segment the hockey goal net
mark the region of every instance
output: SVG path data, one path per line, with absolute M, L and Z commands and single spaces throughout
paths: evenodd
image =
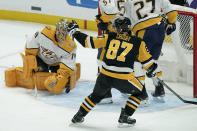
M 193 97 L 197 99 L 197 59 L 196 61 L 197 55 L 196 47 L 197 43 L 197 11 L 193 9 L 190 8 L 177 6 L 175 4 L 175 8 L 176 8 L 178 12 L 178 15 L 176 25 L 176 31 L 171 34 L 170 36 L 166 36 L 162 50 L 162 55 L 159 60 L 159 63 L 162 69 L 163 73 L 163 79 L 167 81 L 180 82 L 182 82 L 190 85 L 193 86 Z
M 165 81 L 180 82 L 193 86 L 193 97 L 197 99 L 197 50 L 196 52 L 197 44 L 197 11 L 194 9 L 189 8 L 181 6 L 174 5 L 174 7 L 178 12 L 178 16 L 176 26 L 176 31 L 174 32 L 170 35 L 165 37 L 165 39 L 162 50 L 161 56 L 158 62 L 163 72 L 163 78 Z M 124 0 L 116 0 L 114 1 L 118 3 L 116 5 L 119 10 L 124 11 Z M 101 33 L 101 31 L 98 31 L 99 36 Z M 98 7 L 98 12 L 100 15 L 100 11 Z

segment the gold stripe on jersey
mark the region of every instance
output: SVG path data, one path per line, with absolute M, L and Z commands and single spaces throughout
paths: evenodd
M 39 50 L 38 48 L 30 48 L 32 49 L 25 48 L 25 54 L 28 55 L 32 55 L 36 56 Z
M 102 20 L 104 20 L 102 21 L 106 23 L 110 22 L 110 20 L 116 17 L 116 14 L 110 14 L 102 13 L 101 17 L 99 18 Z
M 147 61 L 147 60 L 152 58 L 151 54 L 149 52 L 149 50 L 148 50 L 144 41 L 142 41 L 139 49 L 139 53 L 138 57 L 137 57 L 140 62 L 142 62 Z
M 154 62 L 155 61 L 151 60 L 150 61 L 144 64 L 143 65 L 145 70 L 147 70 Z
M 169 12 L 166 14 L 168 18 L 168 22 L 171 23 L 176 23 L 176 20 L 178 15 L 177 11 L 171 11 L 173 12 Z
M 129 82 L 139 90 L 142 91 L 143 87 L 143 86 L 140 82 L 136 77 L 132 77 L 134 78 L 128 80 L 128 82 Z
M 100 48 L 105 47 L 108 39 L 108 34 L 104 34 L 104 37 L 96 37 L 88 36 L 85 41 L 85 47 L 88 48 L 94 48 L 92 49 L 96 48 Z
M 162 18 L 160 15 L 159 17 L 151 18 L 147 20 L 143 21 L 140 22 L 133 27 L 132 31 L 135 35 L 136 33 L 136 32 L 140 30 L 151 26 L 158 23 L 162 20 Z
M 134 72 L 132 72 L 129 74 L 113 73 L 108 71 L 102 68 L 101 71 L 101 73 L 114 78 L 126 80 L 130 80 L 128 79 L 134 77 Z
M 142 39 L 143 39 L 144 35 L 146 30 L 140 30 L 137 34 L 138 37 Z
M 55 38 L 56 28 L 50 26 L 46 26 L 42 31 L 41 33 L 51 40 L 54 44 L 58 46 L 64 50 L 70 53 L 71 52 L 75 49 L 77 48 L 77 46 L 75 42 L 70 38 L 71 37 L 67 35 L 64 41 L 62 42 L 57 42 Z
M 65 39 L 65 41 L 61 42 L 59 42 L 57 43 L 59 47 L 60 47 L 70 53 L 75 49 L 77 48 L 77 46 L 75 42 L 70 38 L 71 37 L 67 35 Z
M 102 50 L 99 60 L 101 60 L 102 61 L 104 57 L 104 55 L 106 51 L 105 47 L 104 49 L 103 47 Z
M 140 81 L 141 81 L 145 80 L 145 76 L 138 76 L 140 77 L 135 77 Z

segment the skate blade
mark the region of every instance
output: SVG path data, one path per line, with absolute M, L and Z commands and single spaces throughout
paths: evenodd
M 161 96 L 157 97 L 153 97 L 153 100 L 159 103 L 165 103 L 164 96 Z
M 134 126 L 135 124 L 136 123 L 131 124 L 123 123 L 119 123 L 118 126 L 118 128 L 129 128 Z

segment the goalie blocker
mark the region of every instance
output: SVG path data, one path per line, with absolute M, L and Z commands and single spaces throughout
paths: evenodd
M 63 82 L 59 82 L 57 77 L 57 81 L 53 81 L 54 85 L 54 90 L 53 87 L 50 88 L 46 86 L 46 84 L 50 78 L 55 78 L 53 77 L 57 76 L 57 73 L 43 72 L 37 72 L 37 66 L 35 66 L 35 65 L 35 61 L 28 61 L 34 63 L 27 63 L 27 58 L 22 53 L 21 55 L 23 59 L 23 65 L 24 67 L 9 68 L 5 70 L 5 83 L 7 87 L 22 87 L 30 89 L 34 89 L 35 85 L 36 86 L 38 90 L 48 90 L 53 93 L 56 94 L 60 94 L 66 87 L 67 89 L 67 93 L 72 89 L 75 87 L 77 81 L 79 80 L 80 76 L 80 71 L 81 67 L 80 63 L 76 63 L 76 65 L 73 73 L 65 79 L 65 83 Z M 34 58 L 31 56 L 30 58 L 33 60 Z M 29 65 L 34 65 L 34 66 L 27 66 Z M 59 86 L 56 86 L 57 85 Z

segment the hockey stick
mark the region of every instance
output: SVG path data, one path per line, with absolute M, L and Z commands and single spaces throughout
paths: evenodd
M 197 105 L 197 102 L 195 101 L 189 101 L 184 99 L 173 90 L 165 83 L 160 79 L 157 77 L 156 77 L 159 82 L 165 87 L 169 90 L 183 102 L 185 103 Z

